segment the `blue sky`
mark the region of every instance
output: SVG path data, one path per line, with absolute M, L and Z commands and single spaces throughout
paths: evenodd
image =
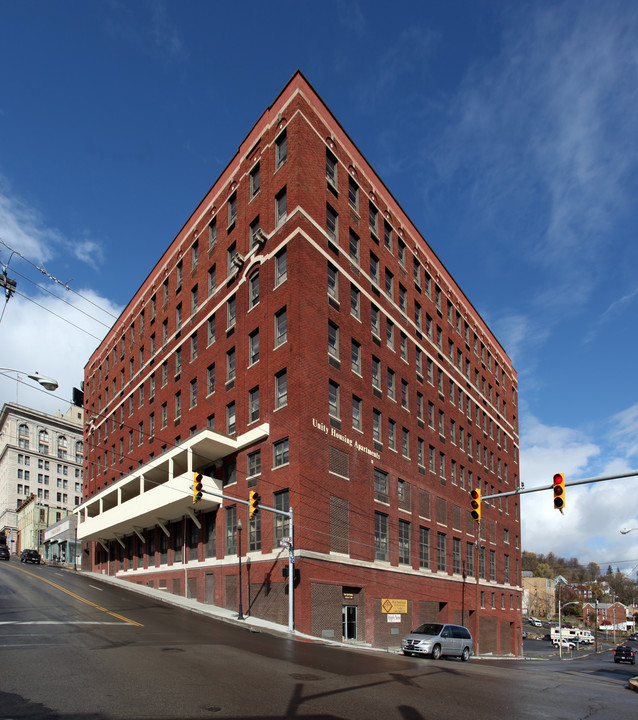
M 553 472 L 564 471 L 569 480 L 638 469 L 637 315 L 638 309 L 638 3 L 622 2 L 375 1 L 268 2 L 79 1 L 3 0 L 0 9 L 0 239 L 26 260 L 0 244 L 0 260 L 19 284 L 0 321 L 0 366 L 57 376 L 62 386 L 52 398 L 0 375 L 0 402 L 16 401 L 49 411 L 64 410 L 89 354 L 236 151 L 240 141 L 298 68 L 305 74 L 505 346 L 520 376 L 521 477 L 527 488 L 550 484 Z M 638 532 L 620 536 L 621 527 L 638 527 L 638 478 L 570 488 L 564 517 L 553 510 L 550 491 L 523 495 L 523 549 L 632 568 L 638 565 Z M 34 266 L 70 286 L 69 291 Z

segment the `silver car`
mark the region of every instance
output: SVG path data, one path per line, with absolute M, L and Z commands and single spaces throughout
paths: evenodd
M 437 623 L 424 623 L 418 627 L 409 635 L 402 640 L 401 647 L 404 654 L 409 656 L 414 654 L 431 655 L 434 660 L 438 659 L 442 656 L 455 656 L 460 657 L 462 661 L 467 661 L 473 652 L 473 642 L 471 634 L 468 629 L 462 626 Z

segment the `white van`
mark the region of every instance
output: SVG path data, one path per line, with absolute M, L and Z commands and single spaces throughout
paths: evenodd
M 529 624 L 530 624 L 537 627 L 542 627 L 542 622 L 538 619 L 534 617 L 530 617 L 528 620 Z
M 414 654 L 429 655 L 436 660 L 443 656 L 455 656 L 460 657 L 462 661 L 467 661 L 473 652 L 473 642 L 472 637 L 468 629 L 462 626 L 437 623 L 424 623 L 418 627 L 409 635 L 404 638 L 401 643 L 401 648 L 404 654 L 409 656 Z

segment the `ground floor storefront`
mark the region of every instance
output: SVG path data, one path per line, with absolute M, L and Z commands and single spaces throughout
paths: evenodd
M 423 622 L 438 622 L 464 625 L 470 629 L 481 655 L 522 655 L 522 624 L 519 588 L 481 581 L 477 588 L 476 579 L 430 572 L 415 572 L 411 568 L 356 564 L 348 558 L 297 553 L 293 567 L 293 619 L 289 619 L 288 553 L 282 550 L 267 557 L 251 554 L 241 557 L 241 592 L 239 581 L 240 557 L 207 558 L 195 549 L 190 551 L 187 543 L 181 548 L 168 548 L 158 536 L 158 543 L 151 542 L 151 554 L 132 538 L 125 542 L 87 543 L 83 553 L 83 568 L 239 612 L 240 606 L 244 615 L 259 617 L 316 637 L 386 648 L 398 647 L 402 638 Z M 477 604 L 479 625 L 477 639 Z

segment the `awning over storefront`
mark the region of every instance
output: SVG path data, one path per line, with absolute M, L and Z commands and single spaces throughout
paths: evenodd
M 74 512 L 79 516 L 77 534 L 78 540 L 106 541 L 141 532 L 145 528 L 173 521 L 193 513 L 192 492 L 193 472 L 201 472 L 203 476 L 203 498 L 196 506 L 199 511 L 206 510 L 221 504 L 222 498 L 206 492 L 222 493 L 223 484 L 221 462 L 224 458 L 267 437 L 269 433 L 269 424 L 263 424 L 236 438 L 205 429 L 183 441 L 178 447 L 170 449 L 78 506 Z

